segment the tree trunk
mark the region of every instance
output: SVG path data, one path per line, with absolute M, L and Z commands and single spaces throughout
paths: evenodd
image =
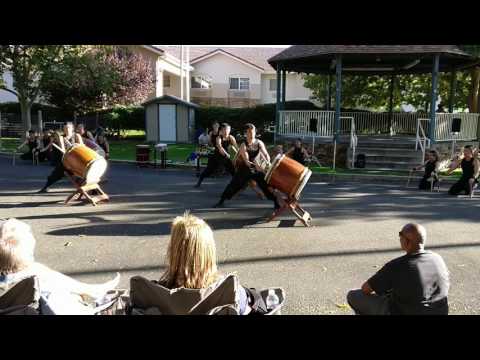
M 23 129 L 24 134 L 25 133 L 30 130 L 31 130 L 31 110 L 32 106 L 29 101 L 21 97 L 19 97 L 19 101 L 21 112 L 21 117 Z
M 470 113 L 479 113 L 480 109 L 480 98 L 479 94 L 480 90 L 480 67 L 476 67 L 471 70 L 471 87 L 469 97 L 469 105 L 468 103 Z

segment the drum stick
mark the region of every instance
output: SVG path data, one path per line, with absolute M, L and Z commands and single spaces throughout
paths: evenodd
M 65 154 L 65 151 L 59 147 L 59 146 L 54 143 L 51 144 L 55 147 L 64 154 Z

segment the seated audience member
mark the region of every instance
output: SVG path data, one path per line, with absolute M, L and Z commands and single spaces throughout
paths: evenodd
M 450 188 L 448 193 L 451 195 L 458 195 L 463 192 L 467 195 L 471 195 L 472 190 L 477 186 L 480 169 L 480 163 L 478 159 L 474 156 L 474 151 L 470 145 L 464 146 L 463 157 L 462 161 L 459 159 L 453 162 L 447 174 L 448 176 L 455 170 L 460 167 L 462 168 L 462 175 L 460 179 L 454 184 Z
M 358 315 L 448 315 L 449 272 L 441 256 L 435 253 L 424 250 L 427 235 L 426 230 L 421 224 L 406 224 L 399 234 L 401 247 L 407 254 L 389 262 L 367 281 L 363 285 L 361 289 L 350 291 L 347 296 L 348 303 Z
M 306 160 L 308 156 L 307 150 L 303 147 L 302 141 L 301 139 L 297 139 L 294 144 L 294 146 L 285 154 L 290 157 L 294 160 L 305 166 Z
M 114 289 L 119 283 L 120 276 L 118 273 L 116 278 L 106 283 L 93 285 L 82 283 L 35 261 L 34 256 L 35 245 L 36 241 L 29 225 L 16 219 L 10 219 L 5 221 L 0 221 L 0 286 L 14 284 L 27 277 L 36 276 L 39 282 L 40 294 L 40 313 L 46 315 L 79 314 L 94 314 L 93 306 L 86 304 L 94 299 L 101 299 L 109 291 Z
M 215 242 L 212 230 L 206 222 L 186 212 L 183 216 L 176 217 L 172 224 L 170 241 L 167 253 L 167 269 L 160 279 L 159 284 L 169 289 L 187 288 L 188 289 L 204 289 L 220 283 L 225 277 L 217 270 L 216 257 L 216 249 Z M 240 286 L 238 290 L 240 313 L 246 315 L 250 310 L 247 290 Z
M 283 146 L 284 145 L 276 145 L 273 149 L 271 155 L 272 162 L 274 158 L 275 160 L 275 157 L 284 153 Z
M 434 150 L 427 152 L 427 161 L 423 165 L 413 168 L 413 170 L 417 171 L 423 168 L 426 170 L 419 184 L 419 190 L 431 190 L 431 185 L 430 181 L 433 181 L 433 186 L 435 186 L 438 181 L 439 168 L 440 164 L 438 152 Z
M 51 161 L 52 159 L 52 155 L 53 147 L 52 142 L 53 144 L 53 138 L 52 134 L 49 130 L 45 130 L 41 139 L 41 148 L 39 152 L 39 160 L 40 162 L 47 161 Z
M 208 134 L 208 129 L 204 131 L 203 131 L 199 137 L 198 138 L 198 143 L 200 147 L 206 147 L 208 146 L 210 141 L 210 137 Z
M 28 130 L 28 135 L 26 139 L 21 145 L 17 147 L 17 151 L 18 150 L 25 146 L 28 146 L 28 151 L 21 155 L 20 158 L 23 160 L 32 160 L 35 153 L 39 151 L 40 147 L 40 143 L 37 134 L 32 130 Z
M 110 150 L 108 141 L 105 136 L 105 135 L 101 134 L 103 135 L 98 135 L 97 138 L 96 142 L 99 147 L 104 151 L 105 156 L 104 156 L 107 161 L 109 158 L 109 154 Z

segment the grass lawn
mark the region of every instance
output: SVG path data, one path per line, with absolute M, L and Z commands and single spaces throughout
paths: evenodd
M 109 142 L 110 146 L 110 158 L 114 160 L 136 160 L 136 145 L 144 143 L 142 141 L 132 140 L 127 140 L 115 141 L 113 140 Z M 190 153 L 194 151 L 195 146 L 190 144 L 174 144 L 172 145 L 168 145 L 167 155 L 167 159 L 176 162 L 184 162 Z M 150 154 L 152 161 L 154 157 L 153 150 Z
M 114 140 L 110 140 L 110 158 L 113 160 L 127 160 L 136 161 L 136 145 L 145 143 L 141 138 L 140 139 Z M 354 169 L 354 170 L 338 168 L 334 171 L 328 167 L 310 166 L 311 170 L 315 173 L 330 174 L 352 174 L 373 175 L 408 176 L 408 171 L 388 171 L 372 170 Z M 195 146 L 191 144 L 173 144 L 168 146 L 167 159 L 175 163 L 184 163 L 188 155 L 192 153 L 195 149 Z M 13 138 L 1 138 L 1 150 L 11 152 L 20 144 L 20 140 Z M 457 169 L 453 174 L 454 177 L 460 177 L 461 173 L 461 169 Z M 153 150 L 150 155 L 153 162 L 154 157 Z M 207 159 L 202 159 L 202 164 L 206 164 Z M 142 134 L 133 134 L 141 137 Z M 417 172 L 417 176 L 421 174 L 421 172 Z

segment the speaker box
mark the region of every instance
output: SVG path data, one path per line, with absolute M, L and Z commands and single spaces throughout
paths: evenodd
M 318 119 L 314 118 L 311 118 L 309 124 L 309 131 L 312 132 L 317 133 L 318 129 L 317 130 L 318 123 Z
M 357 160 L 355 164 L 355 167 L 360 168 L 365 168 L 366 164 L 366 158 L 365 154 L 358 154 L 357 156 Z
M 452 122 L 451 132 L 455 133 L 459 133 L 461 130 L 461 118 L 454 118 L 453 117 Z

